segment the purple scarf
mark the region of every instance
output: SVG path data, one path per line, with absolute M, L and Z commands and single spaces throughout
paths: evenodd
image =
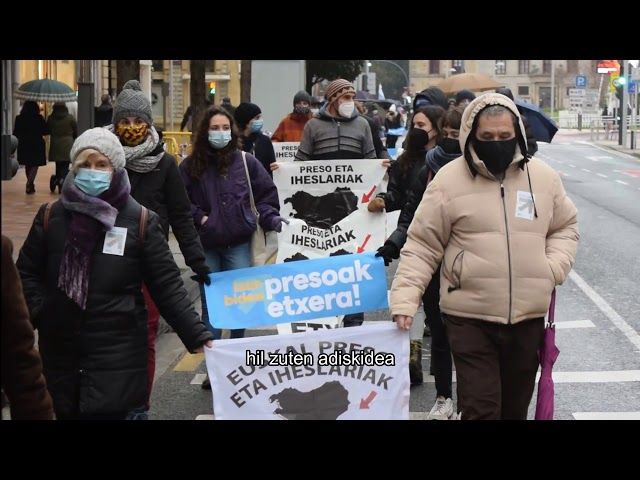
M 61 201 L 66 210 L 72 211 L 70 227 L 66 237 L 63 257 L 59 272 L 58 287 L 62 289 L 68 297 L 85 310 L 87 298 L 91 256 L 98 241 L 103 232 L 112 228 L 120 209 L 124 207 L 129 197 L 130 191 L 130 184 L 125 168 L 114 171 L 109 189 L 97 197 L 91 196 L 80 190 L 74 183 L 75 174 L 70 171 L 63 185 Z

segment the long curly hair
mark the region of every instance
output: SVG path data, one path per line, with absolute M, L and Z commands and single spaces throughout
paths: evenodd
M 239 149 L 239 140 L 234 127 L 234 120 L 231 114 L 224 108 L 217 106 L 212 106 L 205 111 L 196 131 L 196 135 L 191 157 L 186 167 L 187 173 L 192 177 L 196 179 L 200 179 L 210 163 L 215 162 L 217 170 L 220 174 L 226 174 L 233 157 L 234 152 Z M 222 149 L 214 149 L 210 144 L 208 139 L 210 119 L 216 115 L 223 115 L 229 120 L 231 129 L 231 141 Z

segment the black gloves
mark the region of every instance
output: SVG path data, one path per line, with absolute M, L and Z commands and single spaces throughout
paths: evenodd
M 201 284 L 211 285 L 211 280 L 209 274 L 211 273 L 209 269 L 206 265 L 203 265 L 193 269 L 196 275 L 189 277 L 193 280 Z
M 399 250 L 396 245 L 390 242 L 385 242 L 385 244 L 378 249 L 375 255 L 379 257 L 383 257 L 385 266 L 388 266 L 393 260 L 399 258 Z

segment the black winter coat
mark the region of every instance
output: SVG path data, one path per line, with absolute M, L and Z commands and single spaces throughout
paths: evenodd
M 360 115 L 365 119 L 369 125 L 371 131 L 373 144 L 376 154 L 376 158 L 381 159 L 390 159 L 390 156 L 380 137 L 379 132 L 379 128 L 376 124 L 375 121 L 366 115 Z
M 427 166 L 422 165 L 417 175 L 413 175 L 413 180 L 410 189 L 406 191 L 405 203 L 402 207 L 396 230 L 391 234 L 387 241 L 393 243 L 400 251 L 407 239 L 407 232 L 409 227 L 426 189 L 430 173 L 433 178 L 433 174 Z
M 276 162 L 274 149 L 270 138 L 260 132 L 254 133 L 245 138 L 242 138 L 242 149 L 246 152 L 250 153 L 257 158 L 272 178 L 273 174 L 270 168 L 270 164 Z
M 412 189 L 413 183 L 417 177 L 420 171 L 425 166 L 425 151 L 420 152 L 422 153 L 417 154 L 417 158 L 414 158 L 414 164 L 404 173 L 399 160 L 394 161 L 389 169 L 389 179 L 387 187 L 387 192 L 377 195 L 385 199 L 385 208 L 386 212 L 392 212 L 403 208 Z M 405 151 L 404 155 L 409 153 Z
M 21 113 L 16 118 L 13 133 L 18 139 L 19 142 L 17 151 L 18 161 L 21 165 L 30 166 L 42 166 L 46 165 L 46 160 L 45 141 L 43 136 L 49 134 L 47 125 L 42 115 L 26 115 Z
M 92 255 L 86 311 L 82 310 L 57 287 L 59 270 L 72 215 L 58 200 L 51 206 L 47 233 L 43 225 L 45 205 L 40 208 L 20 253 L 17 263 L 32 321 L 39 332 L 39 344 L 48 386 L 58 418 L 96 417 L 109 416 L 122 417 L 131 410 L 145 405 L 147 400 L 147 313 L 141 289 L 143 281 L 147 286 L 162 315 L 176 331 L 184 344 L 191 352 L 213 338 L 194 310 L 160 226 L 158 216 L 149 210 L 144 242 L 138 241 L 141 206 L 131 196 L 118 215 L 114 225 L 128 229 L 123 256 L 103 254 L 104 234 L 99 239 Z
M 188 196 L 174 157 L 166 153 L 154 169 L 146 173 L 139 173 L 127 169 L 131 186 L 131 195 L 137 202 L 158 214 L 162 228 L 167 239 L 171 227 L 178 242 L 186 263 L 194 272 L 199 268 L 204 268 L 205 262 L 204 252 L 192 218 L 190 201 Z

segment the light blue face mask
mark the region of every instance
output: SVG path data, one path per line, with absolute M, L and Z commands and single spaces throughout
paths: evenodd
M 74 180 L 75 185 L 86 194 L 94 197 L 99 195 L 109 189 L 112 177 L 112 172 L 85 168 L 80 168 L 76 174 Z
M 251 132 L 254 133 L 261 131 L 261 130 L 263 126 L 264 122 L 262 119 L 257 119 L 259 120 L 254 120 L 251 124 Z
M 208 140 L 211 146 L 216 149 L 221 149 L 225 147 L 231 140 L 231 131 L 218 130 L 216 131 L 209 131 L 208 136 Z

